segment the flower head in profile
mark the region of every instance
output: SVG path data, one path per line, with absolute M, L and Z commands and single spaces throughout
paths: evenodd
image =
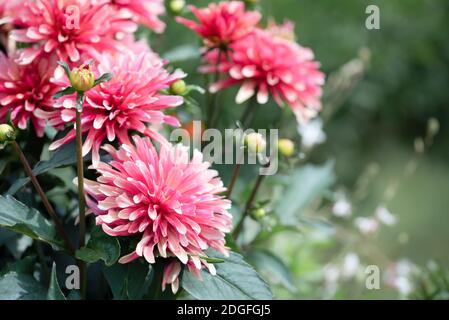
M 212 2 L 207 8 L 198 8 L 190 6 L 191 10 L 199 22 L 197 22 L 180 17 L 177 17 L 177 21 L 183 24 L 191 29 L 204 39 L 205 47 L 212 48 L 226 48 L 234 42 L 240 39 L 252 31 L 259 22 L 261 18 L 260 13 L 255 11 L 245 11 L 245 4 L 240 1 L 222 1 L 217 4 Z
M 121 13 L 131 17 L 134 22 L 142 24 L 154 31 L 159 33 L 163 32 L 165 28 L 165 24 L 158 18 L 165 13 L 165 9 L 164 0 L 138 0 L 140 1 L 132 0 L 109 0 L 110 5 Z
M 118 261 L 125 264 L 142 256 L 149 263 L 155 263 L 155 257 L 168 258 L 164 271 L 163 286 L 170 283 L 175 293 L 179 285 L 178 277 L 182 264 L 186 265 L 193 275 L 200 278 L 200 270 L 205 266 L 214 275 L 215 267 L 207 261 L 206 249 L 211 248 L 225 255 L 229 254 L 225 244 L 225 233 L 230 232 L 232 216 L 227 212 L 232 203 L 219 194 L 226 190 L 216 171 L 209 169 L 210 163 L 204 161 L 201 153 L 195 149 L 191 160 L 188 147 L 180 145 L 161 144 L 159 153 L 149 139 L 133 136 L 134 144 L 124 144 L 117 150 L 109 145 L 103 147 L 112 157 L 112 161 L 108 164 L 100 162 L 96 168 L 99 174 L 97 181 L 86 180 L 87 203 L 91 211 L 97 216 L 96 221 L 109 236 L 139 236 L 140 240 L 132 252 Z
M 30 65 L 20 65 L 15 62 L 15 56 L 7 57 L 0 51 L 0 122 L 5 122 L 8 115 L 9 114 L 13 124 L 21 129 L 26 129 L 31 123 L 37 135 L 42 138 L 46 124 L 45 120 L 38 117 L 40 111 L 48 112 L 52 111 L 54 102 L 52 97 L 59 87 L 51 82 L 56 61 L 50 58 L 41 58 L 34 60 Z
M 241 85 L 235 101 L 240 104 L 255 96 L 259 104 L 264 104 L 268 102 L 270 95 L 281 106 L 287 105 L 291 108 L 299 122 L 303 122 L 315 116 L 321 108 L 320 99 L 324 82 L 324 74 L 319 71 L 319 63 L 315 61 L 313 53 L 310 49 L 302 47 L 296 43 L 283 38 L 275 37 L 272 32 L 257 29 L 232 45 L 227 58 L 223 57 L 221 63 L 217 66 L 217 52 L 209 52 L 206 56 L 207 65 L 200 69 L 206 73 L 218 71 L 225 74 L 224 78 L 211 86 L 210 91 L 215 92 L 221 89 L 235 85 Z
M 23 9 L 20 16 L 15 17 L 14 23 L 21 28 L 12 31 L 11 37 L 17 41 L 31 44 L 32 46 L 22 51 L 20 62 L 25 65 L 30 62 L 37 56 L 43 53 L 56 53 L 59 60 L 74 62 L 78 62 L 83 54 L 92 57 L 99 52 L 121 50 L 121 43 L 115 39 L 117 35 L 124 35 L 134 32 L 138 26 L 130 20 L 130 16 L 115 11 L 103 1 L 96 2 L 80 0 L 26 0 L 23 5 Z
M 112 80 L 100 84 L 86 92 L 81 114 L 82 132 L 87 135 L 83 145 L 83 156 L 87 154 L 92 150 L 92 160 L 94 164 L 98 163 L 100 146 L 106 139 L 111 142 L 117 139 L 121 143 L 129 143 L 128 134 L 133 130 L 158 140 L 163 139 L 158 133 L 147 126 L 147 124 L 168 124 L 174 126 L 179 126 L 177 118 L 163 114 L 164 109 L 179 106 L 183 101 L 182 97 L 166 95 L 159 92 L 168 88 L 174 82 L 185 75 L 181 72 L 170 74 L 164 69 L 164 62 L 152 52 L 144 52 L 140 54 L 104 53 L 99 64 L 92 69 L 96 77 L 109 72 L 113 74 Z M 52 126 L 59 126 L 74 123 L 76 115 L 76 95 L 72 94 L 58 99 L 54 105 L 54 111 L 40 114 L 42 118 L 47 119 Z M 75 128 L 63 138 L 54 142 L 49 146 L 51 151 L 75 139 Z M 70 85 L 69 81 L 60 68 L 55 71 L 55 80 L 62 88 Z

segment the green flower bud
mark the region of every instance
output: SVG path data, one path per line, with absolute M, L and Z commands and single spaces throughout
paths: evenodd
M 266 210 L 263 208 L 259 208 L 252 210 L 251 213 L 252 218 L 256 220 L 260 220 L 264 218 L 266 215 Z
M 185 7 L 186 3 L 185 4 L 185 0 L 171 0 L 169 3 L 169 8 L 170 12 L 176 15 L 181 13 Z
M 185 81 L 181 80 L 178 80 L 171 84 L 170 89 L 170 93 L 174 95 L 183 95 L 186 91 L 186 85 Z
M 70 71 L 70 81 L 73 88 L 77 91 L 81 92 L 85 92 L 92 88 L 94 85 L 95 81 L 95 77 L 91 69 L 90 65 L 86 65 L 82 64 L 79 68 L 74 68 L 74 69 Z
M 246 134 L 245 141 L 245 145 L 251 153 L 260 153 L 264 151 L 266 147 L 266 142 L 262 135 L 259 133 L 254 132 L 247 135 Z
M 278 144 L 278 149 L 281 154 L 282 155 L 286 157 L 290 157 L 294 154 L 295 150 L 295 146 L 293 142 L 289 139 L 279 139 Z
M 12 141 L 16 139 L 16 133 L 13 127 L 7 124 L 1 124 L 0 127 L 0 143 L 4 143 L 10 141 Z

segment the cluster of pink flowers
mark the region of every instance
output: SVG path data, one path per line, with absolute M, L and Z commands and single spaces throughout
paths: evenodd
M 164 13 L 164 0 L 24 0 L 13 10 L 4 1 L 0 1 L 0 25 L 7 24 L 13 29 L 7 31 L 12 39 L 23 44 L 19 50 L 8 50 L 8 56 L 0 52 L 0 122 L 5 122 L 9 115 L 11 122 L 24 130 L 31 123 L 38 137 L 43 137 L 46 124 L 59 131 L 73 125 L 76 115 L 76 93 L 53 100 L 53 96 L 57 91 L 70 86 L 69 80 L 57 61 L 62 59 L 71 69 L 93 59 L 92 69 L 96 78 L 107 72 L 114 74 L 112 80 L 100 84 L 85 92 L 81 116 L 81 130 L 85 137 L 82 149 L 83 155 L 92 154 L 92 167 L 99 175 L 96 181 L 86 180 L 87 203 L 104 232 L 112 236 L 139 236 L 140 242 L 118 261 L 124 264 L 142 256 L 149 263 L 155 263 L 157 258 L 166 258 L 163 280 L 163 288 L 169 283 L 174 293 L 178 290 L 182 263 L 198 278 L 202 278 L 200 271 L 206 267 L 214 275 L 214 266 L 208 262 L 206 250 L 211 248 L 227 255 L 230 251 L 225 245 L 225 235 L 231 228 L 230 201 L 219 195 L 225 191 L 217 172 L 208 168 L 210 164 L 204 161 L 200 152 L 195 150 L 191 159 L 187 147 L 172 145 L 150 125 L 163 125 L 180 126 L 177 119 L 164 113 L 165 109 L 179 106 L 183 101 L 183 97 L 164 94 L 172 84 L 185 76 L 180 70 L 170 73 L 165 69 L 166 63 L 143 42 L 136 42 L 133 35 L 140 23 L 157 32 L 164 31 L 165 24 L 157 18 Z M 223 73 L 221 80 L 211 85 L 210 90 L 215 91 L 234 85 L 241 85 L 236 101 L 242 103 L 254 96 L 261 105 L 267 103 L 270 96 L 280 105 L 289 105 L 299 121 L 308 120 L 319 111 L 321 90 L 325 79 L 311 51 L 294 42 L 293 24 L 276 25 L 271 23 L 265 30 L 258 26 L 262 16 L 257 12 L 246 11 L 244 3 L 239 1 L 229 1 L 210 5 L 204 9 L 191 8 L 199 23 L 182 18 L 176 20 L 192 29 L 204 39 L 204 64 L 201 70 L 207 73 Z M 72 129 L 49 146 L 52 151 L 75 139 L 76 130 Z M 103 149 L 113 158 L 109 164 L 101 162 L 99 149 Z M 104 143 L 119 142 L 118 149 Z M 154 140 L 160 144 L 159 152 L 153 145 Z M 145 137 L 132 135 L 134 131 Z
M 121 258 L 118 262 L 125 263 L 141 257 L 154 264 L 157 258 L 165 258 L 163 288 L 170 283 L 173 292 L 178 291 L 182 263 L 197 277 L 201 278 L 200 269 L 207 268 L 213 275 L 215 271 L 213 264 L 208 263 L 205 250 L 212 248 L 226 255 L 229 251 L 225 244 L 225 235 L 231 228 L 230 202 L 220 195 L 225 189 L 216 171 L 209 169 L 210 164 L 203 161 L 201 152 L 195 151 L 191 160 L 187 148 L 170 144 L 154 127 L 163 125 L 180 126 L 177 118 L 164 113 L 165 109 L 179 106 L 183 101 L 183 97 L 165 94 L 172 84 L 185 76 L 182 71 L 168 72 L 165 68 L 166 62 L 150 49 L 145 42 L 135 41 L 133 34 L 140 23 L 156 32 L 163 32 L 165 25 L 158 17 L 165 12 L 164 0 L 25 0 L 12 10 L 13 0 L 8 7 L 4 1 L 0 1 L 0 25 L 8 25 L 7 33 L 10 39 L 22 44 L 20 49 L 7 49 L 7 54 L 0 53 L 0 123 L 8 119 L 22 130 L 32 125 L 38 137 L 43 137 L 47 124 L 59 131 L 71 127 L 65 136 L 53 142 L 49 148 L 53 150 L 75 139 L 76 93 L 53 100 L 54 93 L 71 85 L 62 67 L 57 64 L 58 60 L 66 62 L 70 68 L 78 67 L 89 60 L 95 61 L 91 67 L 96 78 L 107 72 L 114 74 L 110 81 L 104 82 L 85 92 L 81 118 L 82 132 L 84 136 L 83 155 L 92 154 L 92 168 L 98 170 L 99 178 L 95 181 L 86 180 L 86 196 L 89 208 L 97 216 L 96 221 L 110 236 L 131 236 L 140 235 L 141 239 L 131 253 Z M 101 147 L 114 159 L 108 165 L 100 160 Z M 108 142 L 119 142 L 119 150 L 104 144 Z M 159 144 L 159 153 L 153 145 L 154 140 Z M 146 137 L 142 138 L 133 133 L 138 133 Z
M 268 102 L 270 95 L 281 107 L 286 104 L 291 108 L 299 122 L 307 121 L 316 115 L 321 108 L 320 99 L 325 78 L 323 73 L 319 71 L 319 63 L 314 60 L 314 56 L 312 51 L 297 44 L 294 39 L 293 24 L 289 22 L 279 26 L 271 23 L 267 29 L 263 29 L 257 26 L 260 16 L 253 12 L 245 11 L 244 3 L 239 1 L 224 2 L 202 9 L 190 8 L 198 19 L 198 23 L 184 19 L 177 20 L 198 33 L 204 40 L 208 50 L 204 58 L 205 65 L 199 70 L 205 73 L 214 73 L 219 72 L 223 75 L 221 80 L 211 85 L 210 91 L 214 92 L 235 85 L 241 85 L 235 101 L 240 104 L 255 96 L 259 104 L 264 104 Z M 209 46 L 210 42 L 219 45 Z

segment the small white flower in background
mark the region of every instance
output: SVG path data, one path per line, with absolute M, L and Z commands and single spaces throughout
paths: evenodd
M 398 277 L 394 280 L 393 284 L 394 288 L 396 288 L 400 294 L 404 296 L 408 296 L 412 291 L 413 290 L 413 286 L 411 282 L 408 278 L 402 277 Z
M 397 222 L 397 218 L 384 206 L 379 206 L 376 210 L 375 216 L 379 219 L 379 221 L 388 226 L 392 226 L 396 224 Z
M 415 267 L 413 263 L 406 259 L 402 259 L 398 261 L 396 265 L 396 273 L 400 276 L 405 277 L 409 277 L 411 274 L 414 268 Z
M 333 296 L 337 290 L 338 288 L 338 281 L 340 277 L 340 271 L 338 267 L 332 264 L 330 264 L 324 267 L 324 279 L 326 292 L 329 296 Z
M 298 132 L 302 138 L 301 143 L 306 148 L 311 148 L 316 145 L 326 142 L 326 135 L 323 129 L 323 123 L 321 118 L 316 118 L 307 123 L 303 123 L 298 126 Z
M 397 290 L 400 294 L 402 296 L 406 297 L 412 292 L 413 288 L 413 284 L 411 280 L 412 273 L 415 269 L 415 265 L 406 259 L 401 259 L 390 267 L 386 275 L 386 281 L 389 285 Z
M 344 258 L 342 266 L 342 276 L 348 279 L 356 276 L 359 270 L 360 264 L 360 259 L 358 255 L 352 252 L 347 254 Z
M 366 235 L 375 233 L 378 229 L 379 227 L 379 223 L 376 218 L 359 217 L 354 220 L 354 223 L 356 227 L 362 234 L 366 234 Z
M 344 194 L 340 195 L 337 195 L 337 200 L 334 204 L 332 208 L 332 212 L 335 216 L 340 217 L 347 217 L 351 216 L 352 212 L 352 206 L 350 202 L 349 202 Z

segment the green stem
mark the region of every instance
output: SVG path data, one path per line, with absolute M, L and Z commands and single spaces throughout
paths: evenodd
M 243 225 L 243 223 L 249 212 L 253 207 L 253 204 L 255 200 L 260 187 L 266 176 L 264 175 L 259 175 L 251 193 L 251 194 L 247 201 L 243 212 L 241 217 L 236 226 L 233 232 L 233 236 L 236 241 L 242 229 Z M 264 166 L 268 167 L 269 163 Z
M 250 126 L 254 120 L 255 110 L 257 106 L 257 101 L 255 97 L 249 100 L 247 104 L 246 108 L 240 120 L 241 125 L 242 125 L 244 130 L 245 130 L 250 127 Z
M 240 173 L 241 165 L 240 161 L 238 161 L 234 168 L 230 184 L 227 191 L 226 196 L 227 199 L 230 199 L 232 192 L 238 177 L 239 173 Z
M 56 214 L 54 209 L 49 201 L 31 168 L 31 167 L 19 145 L 16 141 L 12 141 L 12 144 L 16 151 L 23 166 L 25 171 L 29 177 L 32 183 L 39 195 L 48 213 L 55 224 L 57 231 L 61 237 L 64 242 L 66 248 L 71 255 L 73 255 L 75 251 L 74 247 L 71 242 L 68 235 L 63 226 L 62 222 Z
M 219 106 L 217 106 L 218 92 L 211 94 L 211 98 L 209 103 L 208 112 L 208 124 L 211 129 L 215 126 L 218 114 L 219 114 Z M 215 67 L 215 71 L 212 83 L 216 83 L 219 79 L 219 65 L 220 65 L 223 52 L 222 49 L 217 49 L 219 50 Z
M 254 118 L 254 113 L 257 102 L 255 99 L 251 99 L 248 103 L 240 121 L 243 130 L 245 130 L 251 125 L 252 121 Z M 244 156 L 242 152 L 240 159 L 238 159 L 236 164 L 233 170 L 231 181 L 226 194 L 226 198 L 230 199 L 232 192 L 240 172 L 241 168 L 241 161 Z
M 84 98 L 83 93 L 78 93 L 76 111 L 76 146 L 77 166 L 78 188 L 79 212 L 79 233 L 80 231 L 79 247 L 81 248 L 85 246 L 86 228 L 86 215 L 85 217 L 86 206 L 84 188 L 84 162 L 82 152 L 82 143 L 83 145 L 82 136 L 81 111 Z M 81 296 L 84 300 L 86 298 L 87 280 L 87 267 L 84 261 L 77 261 L 80 269 L 81 292 Z

